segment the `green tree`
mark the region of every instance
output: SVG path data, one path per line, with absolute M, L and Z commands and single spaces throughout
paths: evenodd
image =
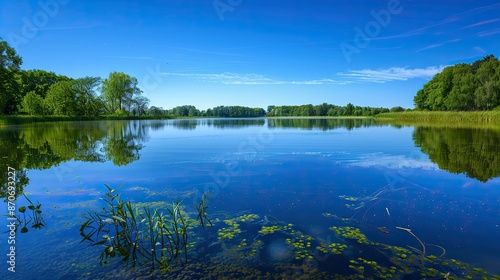
M 414 98 L 414 103 L 417 110 L 490 110 L 500 105 L 500 62 L 492 54 L 470 64 L 463 63 L 452 66 L 446 67 L 442 72 L 437 74 L 417 92 Z
M 27 95 L 25 95 L 22 102 L 21 101 L 22 110 L 30 115 L 40 115 L 44 113 L 43 106 L 43 98 L 37 94 L 33 91 L 29 91 Z
M 479 81 L 479 85 L 474 93 L 475 97 L 475 104 L 479 109 L 486 110 L 490 110 L 494 108 L 500 104 L 500 62 L 496 58 L 491 56 L 484 59 L 477 70 L 476 75 L 477 80 Z
M 20 92 L 22 96 L 25 96 L 27 93 L 32 91 L 43 98 L 45 98 L 48 91 L 51 86 L 56 83 L 60 81 L 66 81 L 73 80 L 63 75 L 57 75 L 56 73 L 37 69 L 32 70 L 21 70 L 17 75 L 20 86 Z
M 354 114 L 354 110 L 355 108 L 353 104 L 349 103 L 346 105 L 346 109 L 344 113 L 345 116 L 352 116 Z
M 390 110 L 390 112 L 400 112 L 405 111 L 403 110 L 405 109 L 400 106 L 395 106 L 397 107 L 392 107 Z
M 16 80 L 16 76 L 19 72 L 22 61 L 21 57 L 17 55 L 16 51 L 5 42 L 0 36 L 0 114 L 11 114 L 17 112 L 17 108 L 23 98 L 19 91 L 19 84 Z
M 97 91 L 102 80 L 98 77 L 85 77 L 74 80 L 72 87 L 75 93 L 76 111 L 77 115 L 93 116 L 97 116 L 105 111 L 104 105 L 97 95 Z
M 134 115 L 138 115 L 140 116 L 147 113 L 148 108 L 149 100 L 147 97 L 139 95 L 140 96 L 136 96 L 133 100 L 133 107 L 132 111 L 134 112 Z
M 138 83 L 136 78 L 130 76 L 122 72 L 111 72 L 109 77 L 103 80 L 102 85 L 102 90 L 106 107 L 107 113 L 114 113 L 118 110 L 123 110 L 129 113 L 131 108 L 134 94 L 137 94 L 139 90 L 137 86 Z
M 44 101 L 45 108 L 47 109 L 48 114 L 55 115 L 67 115 L 72 116 L 77 115 L 76 92 L 73 86 L 73 81 L 61 81 L 51 86 Z

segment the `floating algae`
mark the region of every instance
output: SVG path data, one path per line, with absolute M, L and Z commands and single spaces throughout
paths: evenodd
M 350 239 L 356 240 L 359 243 L 364 244 L 368 244 L 370 243 L 365 235 L 361 232 L 359 228 L 356 228 L 348 226 L 342 227 L 332 226 L 330 229 L 334 231 L 339 235 L 345 238 Z

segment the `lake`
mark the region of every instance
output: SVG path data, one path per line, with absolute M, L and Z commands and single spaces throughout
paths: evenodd
M 500 151 L 500 129 L 493 127 L 467 127 L 383 124 L 371 119 L 263 119 L 205 119 L 130 121 L 64 122 L 0 127 L 0 138 L 3 206 L 2 210 L 4 227 L 0 249 L 2 257 L 0 279 L 215 279 L 228 278 L 267 279 L 275 277 L 281 279 L 355 279 L 359 278 L 398 279 L 467 279 L 500 279 Z

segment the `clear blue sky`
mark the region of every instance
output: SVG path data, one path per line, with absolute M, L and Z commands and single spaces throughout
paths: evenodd
M 3 1 L 0 10 L 0 36 L 15 48 L 24 60 L 23 69 L 44 69 L 75 78 L 87 76 L 107 77 L 111 71 L 121 71 L 137 78 L 142 89 L 153 105 L 169 108 L 179 105 L 190 104 L 202 109 L 220 105 L 239 105 L 265 108 L 269 105 L 289 105 L 329 103 L 343 105 L 349 102 L 363 106 L 394 106 L 413 107 L 413 96 L 417 90 L 444 66 L 462 62 L 469 63 L 491 53 L 499 57 L 500 37 L 500 2 L 469 0 L 464 1 L 358 0 L 343 1 L 327 0 L 195 0 L 110 1 L 45 0 L 35 1 L 18 0 L 14 1 Z

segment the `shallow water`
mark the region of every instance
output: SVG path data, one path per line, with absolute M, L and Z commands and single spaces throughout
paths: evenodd
M 479 277 L 485 273 L 476 267 L 500 275 L 500 250 L 500 130 L 491 129 L 396 126 L 378 124 L 372 120 L 334 119 L 189 119 L 191 120 L 67 122 L 4 127 L 0 129 L 2 170 L 16 169 L 17 209 L 28 204 L 22 192 L 35 204 L 40 203 L 46 225 L 41 229 L 27 227 L 28 233 L 15 232 L 15 273 L 8 271 L 9 232 L 3 234 L 0 279 L 75 279 L 152 277 L 149 268 L 139 266 L 135 271 L 115 257 L 107 267 L 99 264 L 100 247 L 83 242 L 79 230 L 86 212 L 101 209 L 107 185 L 113 188 L 123 185 L 119 192 L 121 198 L 141 206 L 163 207 L 176 199 L 182 199 L 187 211 L 192 212 L 202 193 L 213 192 L 207 212 L 214 227 L 196 228 L 192 234 L 196 245 L 190 250 L 188 264 L 172 264 L 170 277 L 233 277 L 277 275 L 293 278 L 303 275 L 317 278 L 358 274 L 421 279 L 432 268 L 437 278 L 447 273 L 458 278 Z M 333 227 L 357 229 L 366 236 L 368 243 L 361 243 L 336 231 Z M 230 239 L 217 237 L 222 228 L 231 229 L 227 220 L 235 219 L 241 231 Z M 333 243 L 346 245 L 340 254 L 320 251 Z M 259 217 L 251 221 L 241 221 L 241 216 L 255 213 Z M 426 249 L 425 257 L 436 256 L 437 260 L 421 260 L 423 245 Z M 273 233 L 259 231 L 271 225 L 278 227 Z M 403 248 L 408 251 L 403 259 L 395 248 Z M 365 266 L 364 270 L 349 268 L 354 259 L 356 267 Z M 379 267 L 371 266 L 362 260 L 376 261 Z M 394 272 L 381 269 L 392 266 L 398 268 Z M 1 214 L 8 214 L 5 202 Z M 216 269 L 225 263 L 226 271 Z M 7 174 L 1 183 L 7 185 Z M 2 195 L 8 201 L 4 187 Z

